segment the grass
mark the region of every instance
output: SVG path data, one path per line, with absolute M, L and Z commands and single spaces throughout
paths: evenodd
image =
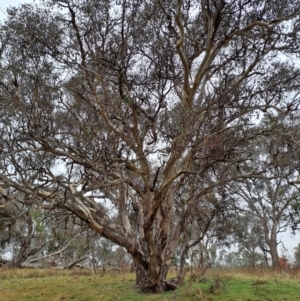
M 300 301 L 300 275 L 296 275 L 277 273 L 272 273 L 268 271 L 233 271 L 210 271 L 201 282 L 187 283 L 177 291 L 173 292 L 168 292 L 161 295 L 149 294 L 145 295 L 139 293 L 135 286 L 135 276 L 132 274 L 94 275 L 92 271 L 81 271 L 77 270 L 71 271 L 49 270 L 2 270 L 0 273 L 0 301 L 7 301 L 103 301 L 127 300 L 138 301 L 186 301 L 193 300 L 216 301 Z

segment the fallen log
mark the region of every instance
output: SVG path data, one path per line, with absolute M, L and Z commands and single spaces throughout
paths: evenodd
M 66 266 L 61 269 L 72 269 L 75 265 L 84 260 L 88 258 L 87 257 L 83 257 L 79 259 L 75 261 L 74 261 Z

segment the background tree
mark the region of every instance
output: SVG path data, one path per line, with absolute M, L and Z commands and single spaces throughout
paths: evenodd
M 275 118 L 280 114 L 290 114 L 298 105 L 298 68 L 288 60 L 279 58 L 298 53 L 299 1 L 287 4 L 277 0 L 267 1 L 213 1 L 108 1 L 50 0 L 36 6 L 25 5 L 8 11 L 9 17 L 0 28 L 1 52 L 0 86 L 1 92 L 1 137 L 0 188 L 11 197 L 18 191 L 43 209 L 68 211 L 86 223 L 91 229 L 127 250 L 135 262 L 138 286 L 144 291 L 158 292 L 177 288 L 166 277 L 180 238 L 185 235 L 191 215 L 206 196 L 215 194 L 220 199 L 218 188 L 226 183 L 241 178 L 259 176 L 267 166 L 250 166 L 239 171 L 240 163 L 252 161 L 252 154 L 248 147 L 249 140 L 264 132 L 253 125 L 253 118 L 261 112 L 272 112 Z M 184 199 L 185 214 L 178 218 L 176 213 L 180 192 L 190 186 L 189 197 Z
M 294 256 L 294 263 L 297 268 L 300 264 L 300 245 L 299 243 L 297 247 L 295 247 Z
M 264 251 L 265 249 L 265 241 L 264 237 L 263 228 L 260 221 L 255 214 L 244 213 L 240 215 L 234 228 L 233 236 L 235 237 L 242 259 L 242 265 L 252 267 L 254 267 L 258 264 L 265 263 L 268 267 L 268 258 Z
M 258 166 L 266 166 L 265 172 L 261 174 L 261 178 L 249 178 L 239 182 L 231 183 L 230 196 L 237 201 L 240 197 L 240 201 L 241 210 L 247 214 L 253 215 L 257 223 L 261 227 L 267 249 L 260 241 L 260 248 L 271 255 L 272 263 L 273 267 L 279 268 L 279 257 L 277 247 L 280 242 L 278 239 L 278 234 L 285 231 L 294 224 L 290 216 L 291 208 L 299 197 L 299 192 L 291 183 L 297 182 L 300 166 L 297 142 L 293 139 L 294 135 L 294 125 L 291 125 L 288 120 L 279 121 L 277 118 L 276 125 L 273 119 L 266 119 L 259 125 L 262 129 L 266 127 L 270 136 L 254 139 L 254 149 L 256 160 L 254 158 L 250 164 L 255 164 Z
M 20 268 L 27 259 L 41 251 L 47 244 L 43 236 L 44 226 L 40 218 L 38 209 L 28 206 L 24 206 L 25 200 L 22 199 L 22 195 L 15 196 L 13 200 L 6 199 L 4 195 L 0 201 L 0 240 L 2 255 L 6 257 L 0 260 L 7 268 Z M 10 259 L 8 259 L 8 253 Z

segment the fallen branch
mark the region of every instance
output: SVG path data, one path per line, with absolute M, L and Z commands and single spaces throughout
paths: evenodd
M 39 264 L 33 264 L 27 263 L 23 263 L 21 266 L 21 268 L 36 269 L 45 269 L 45 267 L 43 265 Z
M 77 260 L 62 268 L 63 269 L 70 269 L 78 263 L 86 259 L 87 259 L 87 257 L 83 257 Z

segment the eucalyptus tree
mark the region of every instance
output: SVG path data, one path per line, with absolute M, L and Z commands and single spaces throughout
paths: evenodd
M 275 121 L 272 116 L 264 119 L 258 126 L 265 129 L 269 136 L 257 137 L 253 142 L 253 161 L 250 163 L 259 166 L 266 166 L 265 171 L 261 174 L 261 178 L 249 178 L 229 184 L 230 198 L 236 200 L 240 199 L 240 210 L 247 215 L 252 215 L 254 220 L 256 220 L 257 226 L 261 228 L 263 239 L 258 245 L 262 251 L 269 253 L 271 257 L 273 267 L 278 269 L 279 265 L 278 245 L 280 244 L 278 234 L 291 230 L 294 223 L 291 213 L 295 204 L 299 198 L 299 176 L 300 168 L 299 139 L 297 123 L 297 114 L 291 121 L 288 117 L 282 120 L 276 119 Z
M 233 235 L 239 248 L 239 252 L 244 260 L 242 262 L 244 266 L 254 267 L 258 264 L 266 263 L 264 264 L 268 267 L 268 253 L 264 250 L 266 250 L 266 245 L 264 237 L 264 233 L 263 228 L 260 221 L 255 214 L 247 212 L 243 212 L 236 221 Z
M 54 210 L 50 213 L 38 207 L 27 199 L 25 199 L 23 194 L 16 195 L 8 197 L 5 192 L 3 197 L 0 201 L 0 238 L 1 252 L 0 263 L 7 268 L 22 268 L 26 267 L 35 268 L 54 266 L 70 264 L 70 261 L 79 260 L 77 255 L 83 250 L 90 249 L 88 236 L 91 236 L 91 230 L 87 231 L 86 226 L 82 225 L 80 227 L 70 220 L 70 214 L 65 212 L 55 212 Z M 83 223 L 77 218 L 77 223 Z
M 46 246 L 47 242 L 44 238 L 43 232 L 44 228 L 43 224 L 39 216 L 39 212 L 33 209 L 27 204 L 25 205 L 21 197 L 22 196 L 14 196 L 14 200 L 2 198 L 0 201 L 0 236 L 1 254 L 3 257 L 0 261 L 7 268 L 20 268 L 25 261 L 32 256 L 37 254 Z
M 175 213 L 178 221 L 183 220 L 185 224 L 184 223 L 185 232 L 181 235 L 176 252 L 178 255 L 177 284 L 181 284 L 184 279 L 186 268 L 186 261 L 188 258 L 193 266 L 193 259 L 198 259 L 198 270 L 202 269 L 201 273 L 204 273 L 208 266 L 209 266 L 208 261 L 209 254 L 207 246 L 211 239 L 212 234 L 211 227 L 219 216 L 226 211 L 222 207 L 222 200 L 218 200 L 214 194 L 210 195 L 208 194 L 202 197 L 200 202 L 197 203 L 193 208 L 192 212 L 188 212 L 186 205 L 194 193 L 194 189 L 198 189 L 198 185 L 197 181 L 180 192 L 177 190 Z
M 265 166 L 239 171 L 240 163 L 252 158 L 247 142 L 261 132 L 253 123 L 253 118 L 262 111 L 288 114 L 298 106 L 298 68 L 288 59 L 298 54 L 299 1 L 228 1 L 218 0 L 186 1 L 96 0 L 87 1 L 71 0 L 46 0 L 36 6 L 25 5 L 8 11 L 9 18 L 1 25 L 0 36 L 1 141 L 0 186 L 10 196 L 16 191 L 23 193 L 27 202 L 34 202 L 43 209 L 68 211 L 78 217 L 99 234 L 126 249 L 135 262 L 138 286 L 144 291 L 160 292 L 177 287 L 165 279 L 179 240 L 187 230 L 188 220 L 204 199 L 210 195 L 220 199 L 219 187 L 233 179 L 259 176 Z M 180 191 L 189 190 L 185 198 L 179 199 Z M 181 201 L 184 214 L 179 215 L 177 209 Z

